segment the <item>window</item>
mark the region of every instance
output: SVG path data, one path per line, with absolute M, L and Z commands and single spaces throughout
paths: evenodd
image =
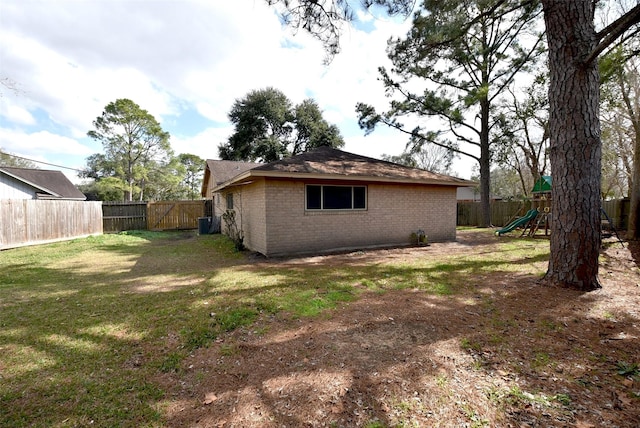
M 227 210 L 233 210 L 234 206 L 233 199 L 233 193 L 227 193 L 226 196 L 226 206 Z
M 366 209 L 366 186 L 339 186 L 317 185 L 306 185 L 306 210 L 362 210 Z

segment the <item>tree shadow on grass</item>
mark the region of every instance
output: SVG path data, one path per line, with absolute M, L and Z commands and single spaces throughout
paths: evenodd
M 168 411 L 171 426 L 234 426 L 365 426 L 432 425 L 444 422 L 446 426 L 573 425 L 581 423 L 600 425 L 634 426 L 640 413 L 632 400 L 630 386 L 619 388 L 616 370 L 620 361 L 639 353 L 637 317 L 621 313 L 614 324 L 594 310 L 610 297 L 538 286 L 536 276 L 511 272 L 508 266 L 546 261 L 543 254 L 514 260 L 460 260 L 419 268 L 379 264 L 361 267 L 359 260 L 348 266 L 359 271 L 311 269 L 282 261 L 271 267 L 253 266 L 265 275 L 278 275 L 278 286 L 288 289 L 296 284 L 320 287 L 314 277 L 326 282 L 365 283 L 360 299 L 313 321 L 267 317 L 249 329 L 241 329 L 210 348 L 196 351 L 186 362 L 189 368 L 166 378 L 167 385 L 182 385 Z M 444 269 L 450 288 L 448 293 L 439 293 L 420 283 L 432 283 Z M 592 399 L 599 389 L 606 391 L 609 399 Z
M 627 241 L 627 246 L 632 257 L 637 267 L 640 268 L 640 240 L 630 240 L 632 241 Z
M 325 319 L 297 322 L 266 321 L 267 332 L 262 338 L 248 333 L 225 339 L 225 345 L 235 347 L 230 356 L 221 351 L 222 345 L 199 351 L 186 362 L 191 368 L 171 378 L 175 384 L 188 385 L 187 399 L 168 421 L 173 426 L 190 426 L 197 423 L 213 427 L 223 421 L 241 426 L 363 426 L 376 420 L 389 427 L 413 419 L 423 426 L 445 420 L 450 427 L 470 422 L 470 416 L 461 413 L 464 406 L 468 412 L 496 421 L 497 415 L 481 410 L 491 406 L 487 398 L 478 400 L 474 387 L 489 386 L 482 373 L 491 371 L 488 363 L 477 363 L 476 355 L 495 354 L 491 344 L 491 333 L 506 337 L 500 346 L 514 350 L 509 344 L 509 335 L 522 336 L 532 330 L 530 323 L 562 302 L 549 299 L 545 305 L 527 305 L 517 319 L 503 320 L 500 309 L 510 301 L 527 301 L 545 294 L 546 290 L 532 284 L 530 278 L 520 278 L 521 284 L 528 284 L 526 290 L 511 290 L 507 295 L 497 286 L 489 286 L 491 293 L 477 289 L 473 296 L 435 296 L 419 291 L 388 291 L 382 294 L 369 293 Z M 473 385 L 452 385 L 462 377 L 460 371 L 468 371 L 481 382 Z M 450 395 L 455 395 L 457 404 L 449 408 L 440 400 L 454 400 Z M 202 402 L 207 395 L 216 397 L 209 405 Z M 397 410 L 409 406 L 403 417 Z M 470 303 L 468 297 L 475 297 L 478 301 Z M 438 381 L 451 385 L 444 388 Z M 492 326 L 502 324 L 500 331 Z M 505 279 L 497 274 L 496 281 Z

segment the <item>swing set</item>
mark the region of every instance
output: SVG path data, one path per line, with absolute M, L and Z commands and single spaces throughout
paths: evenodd
M 519 212 L 514 215 L 509 223 L 504 227 L 496 231 L 496 235 L 499 236 L 513 231 L 517 229 L 521 230 L 521 237 L 525 236 L 535 237 L 540 231 L 544 230 L 544 236 L 548 236 L 551 232 L 551 227 L 550 223 L 552 212 L 552 176 L 542 176 L 536 182 L 532 190 L 533 197 L 531 201 L 532 208 L 521 217 L 517 217 L 519 213 L 523 210 L 524 206 L 520 208 Z M 601 227 L 604 234 L 605 227 L 610 232 L 610 236 L 615 235 L 619 242 L 624 246 L 624 244 L 615 227 L 612 220 L 604 209 L 600 206 L 601 218 Z

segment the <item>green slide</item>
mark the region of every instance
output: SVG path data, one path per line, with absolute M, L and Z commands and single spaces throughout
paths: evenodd
M 531 209 L 522 217 L 513 221 L 509 224 L 503 228 L 496 231 L 496 235 L 499 236 L 505 233 L 512 231 L 518 227 L 526 224 L 530 221 L 536 218 L 538 214 L 538 209 Z

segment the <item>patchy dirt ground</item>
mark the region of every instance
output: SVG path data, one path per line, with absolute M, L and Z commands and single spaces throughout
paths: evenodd
M 169 391 L 168 422 L 173 427 L 536 427 L 640 427 L 640 269 L 640 244 L 622 245 L 611 240 L 603 252 L 601 272 L 602 289 L 588 294 L 540 286 L 532 276 L 518 277 L 495 274 L 479 279 L 469 294 L 437 297 L 417 291 L 388 291 L 384 293 L 365 293 L 361 298 L 314 319 L 263 318 L 250 329 L 241 329 L 221 338 L 214 345 L 190 355 L 180 373 L 163 375 L 162 382 Z M 457 243 L 435 244 L 425 249 L 397 249 L 279 261 L 255 261 L 259 263 L 370 263 L 380 259 L 421 257 L 465 251 L 491 251 L 496 237 L 461 233 Z

